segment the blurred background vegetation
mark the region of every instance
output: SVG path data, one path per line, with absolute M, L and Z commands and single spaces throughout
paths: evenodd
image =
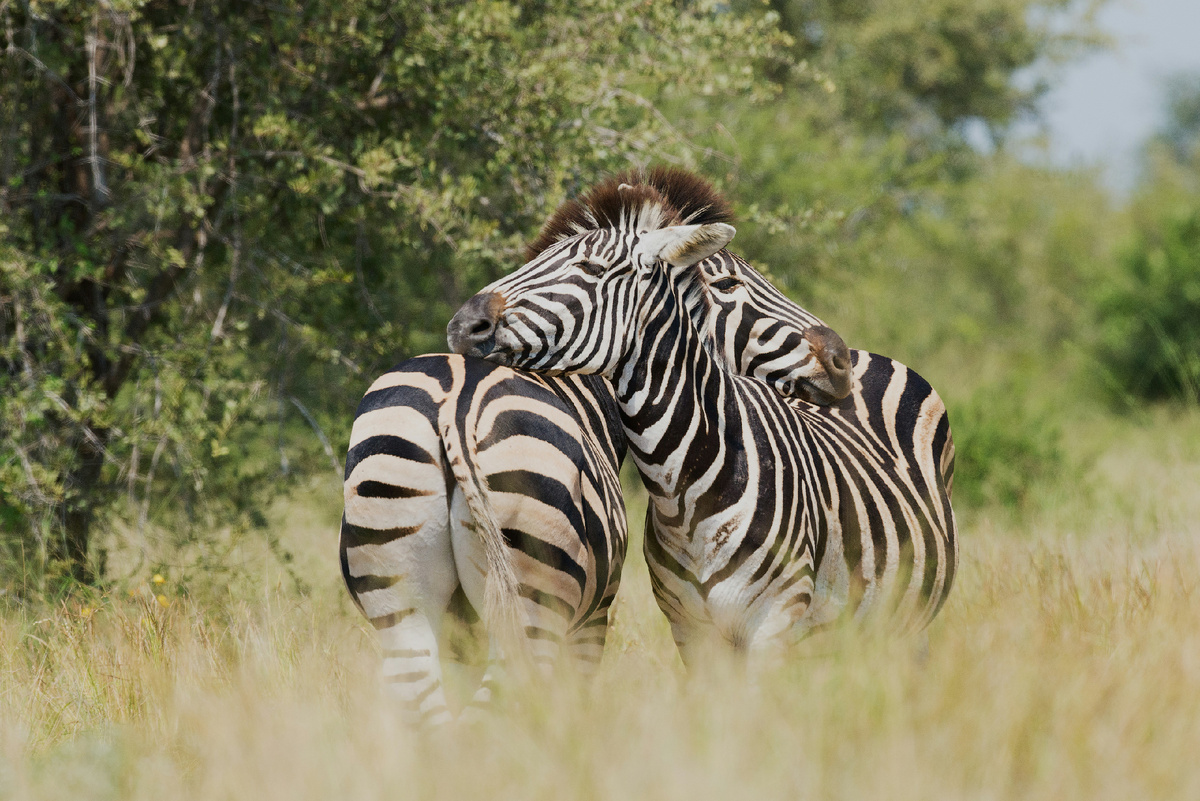
M 537 2 L 439 3 L 310 0 L 285 4 L 127 0 L 0 0 L 0 586 L 11 599 L 42 595 L 76 583 L 121 584 L 166 565 L 219 582 L 237 573 L 236 544 L 259 537 L 285 568 L 290 556 L 267 524 L 267 509 L 290 493 L 340 485 L 340 464 L 357 400 L 375 375 L 411 354 L 444 350 L 445 320 L 478 287 L 520 264 L 522 247 L 559 202 L 613 170 L 659 163 L 681 164 L 710 176 L 737 202 L 737 249 L 857 347 L 899 358 L 926 376 L 947 400 L 959 450 L 955 501 L 967 525 L 979 509 L 1019 516 L 1052 500 L 1063 482 L 1085 488 L 1096 420 L 1150 426 L 1164 418 L 1147 404 L 1194 405 L 1200 395 L 1200 81 L 1182 76 L 1170 85 L 1168 123 L 1147 146 L 1142 180 L 1129 198 L 1113 199 L 1093 173 L 1031 166 L 1009 144 L 1014 123 L 1028 119 L 1047 86 L 1026 79 L 1032 66 L 1063 62 L 1105 44 L 1092 23 L 1098 5 L 1059 0 L 806 0 L 718 3 Z M 971 146 L 967 130 L 986 131 L 987 144 Z

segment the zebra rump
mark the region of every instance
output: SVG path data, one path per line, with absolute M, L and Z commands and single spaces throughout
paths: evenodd
M 589 674 L 600 659 L 626 547 L 627 529 L 617 473 L 626 447 L 610 388 L 600 377 L 541 377 L 456 355 L 426 355 L 407 360 L 375 381 L 358 405 L 346 462 L 340 556 L 343 575 L 351 597 L 375 627 L 382 649 L 384 679 L 410 719 L 437 725 L 453 719 L 443 686 L 438 640 L 447 614 L 468 622 L 479 617 L 488 639 L 488 666 L 471 706 L 487 705 L 504 664 L 531 662 L 544 670 L 557 662 L 564 651 L 579 669 Z

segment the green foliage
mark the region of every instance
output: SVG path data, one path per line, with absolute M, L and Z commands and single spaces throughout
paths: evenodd
M 1182 74 L 1170 77 L 1167 82 L 1167 123 L 1157 138 L 1162 143 L 1166 145 L 1175 161 L 1184 165 L 1200 160 L 1200 74 Z
M 1063 466 L 1060 431 L 1053 417 L 1045 411 L 1034 408 L 1028 381 L 1010 378 L 1002 382 L 982 386 L 964 403 L 953 405 L 951 411 L 956 450 L 954 499 L 971 507 L 996 504 L 1013 508 L 1027 507 L 1037 496 L 1038 489 L 1057 479 Z
M 1076 3 L 1072 0 L 796 0 L 770 0 L 796 41 L 797 56 L 820 70 L 837 89 L 835 106 L 843 117 L 889 133 L 900 132 L 916 141 L 934 142 L 939 135 L 969 119 L 978 120 L 998 137 L 1011 122 L 1033 113 L 1035 102 L 1047 88 L 1045 83 L 1013 80 L 1016 73 L 1046 59 L 1061 60 L 1099 42 L 1090 20 L 1099 2 Z
M 293 477 L 335 467 L 354 407 L 369 378 L 409 354 L 444 349 L 444 321 L 472 290 L 518 263 L 522 245 L 565 195 L 629 163 L 691 159 L 695 148 L 658 109 L 676 97 L 768 99 L 777 89 L 761 72 L 786 68 L 786 39 L 767 12 L 734 15 L 713 4 L 589 2 L 425 4 L 355 0 L 264 5 L 229 1 L 189 3 L 63 1 L 0 4 L 0 203 L 7 228 L 0 235 L 0 453 L 2 548 L 39 576 L 61 573 L 89 582 L 104 564 L 91 535 L 94 522 L 163 556 L 214 525 L 254 531 L 263 505 Z
M 1147 145 L 1145 175 L 1128 209 L 1133 231 L 1114 253 L 1111 269 L 1103 274 L 1094 298 L 1098 332 L 1095 351 L 1099 369 L 1119 398 L 1128 403 L 1147 400 L 1178 399 L 1194 402 L 1200 399 L 1200 77 L 1178 75 L 1167 83 L 1167 120 L 1162 130 Z
M 264 506 L 298 479 L 335 472 L 357 400 L 371 377 L 410 354 L 444 349 L 444 322 L 466 296 L 518 264 L 525 243 L 562 199 L 613 170 L 663 161 L 698 168 L 725 186 L 739 207 L 737 247 L 856 345 L 899 358 L 922 373 L 951 401 L 970 397 L 984 415 L 989 396 L 976 394 L 1029 362 L 1052 374 L 1096 323 L 1083 288 L 1100 275 L 1114 216 L 1089 177 L 1021 167 L 1002 153 L 984 157 L 965 146 L 964 125 L 982 123 L 999 141 L 1043 89 L 1012 80 L 1019 71 L 1095 42 L 1086 3 L 1078 25 L 1061 24 L 1065 0 L 786 0 L 770 3 L 440 3 L 310 0 L 287 4 L 56 1 L 0 4 L 0 510 L 0 558 L 40 581 L 60 574 L 87 582 L 186 557 L 217 573 L 225 546 L 262 533 Z M 958 471 L 982 470 L 977 498 L 1005 499 L 1019 491 L 992 477 L 1008 444 L 992 444 Z M 1011 432 L 1029 420 L 1000 406 L 963 427 Z
M 1118 263 L 1118 268 L 1104 287 L 1098 303 L 1101 331 L 1099 361 L 1121 391 L 1145 399 L 1177 398 L 1194 401 L 1200 400 L 1200 204 L 1189 211 L 1165 215 L 1152 230 L 1140 230 Z

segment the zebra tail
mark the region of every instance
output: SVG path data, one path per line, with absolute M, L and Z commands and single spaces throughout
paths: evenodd
M 476 429 L 472 415 L 468 413 L 461 428 L 455 421 L 454 402 L 443 405 L 440 423 L 442 439 L 451 471 L 455 481 L 462 490 L 474 521 L 473 529 L 483 545 L 487 564 L 484 619 L 501 647 L 503 656 L 523 657 L 519 603 L 519 584 L 502 530 L 488 497 L 488 490 L 475 457 L 477 453 Z

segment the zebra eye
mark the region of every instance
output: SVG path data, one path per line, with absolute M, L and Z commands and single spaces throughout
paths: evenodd
M 721 292 L 729 292 L 743 283 L 738 279 L 734 277 L 726 277 L 710 283 L 710 286 L 715 289 Z
M 587 274 L 598 277 L 605 272 L 605 266 L 594 262 L 585 260 L 576 264 L 577 266 Z

